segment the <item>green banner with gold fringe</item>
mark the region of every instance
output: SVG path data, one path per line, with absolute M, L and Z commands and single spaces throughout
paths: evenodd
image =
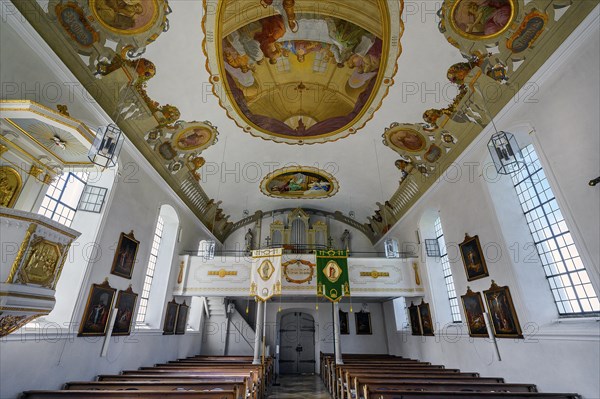
M 343 296 L 350 296 L 349 280 L 347 258 L 347 250 L 321 250 L 316 253 L 317 265 L 317 296 L 324 296 L 332 302 L 339 302 Z

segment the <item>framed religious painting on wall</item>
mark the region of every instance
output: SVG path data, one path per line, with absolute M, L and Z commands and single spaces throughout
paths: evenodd
M 418 307 L 420 319 L 421 321 L 422 335 L 427 336 L 434 336 L 434 331 L 432 319 L 429 304 L 422 301 Z
M 371 321 L 370 312 L 361 311 L 356 313 L 355 312 L 356 330 L 356 335 L 371 335 L 372 333 Z
M 106 330 L 111 311 L 116 289 L 110 287 L 107 279 L 101 284 L 92 284 L 80 326 L 78 336 L 101 336 L 105 335 Z
M 117 314 L 112 331 L 112 335 L 129 335 L 131 331 L 131 326 L 137 300 L 138 294 L 133 292 L 130 284 L 128 289 L 124 291 L 119 291 L 115 307 L 117 310 Z
M 509 287 L 506 286 L 500 287 L 492 280 L 491 286 L 488 290 L 484 291 L 484 294 L 489 312 L 492 328 L 495 336 L 499 338 L 524 338 L 522 332 L 510 292 Z
M 163 328 L 163 335 L 173 335 L 174 333 L 179 307 L 179 303 L 178 305 L 174 298 L 172 301 L 167 304 L 165 318 Z
M 465 234 L 465 238 L 463 242 L 459 244 L 461 254 L 468 282 L 489 276 L 488 270 L 486 264 L 480 244 L 478 236 L 471 237 L 467 234 Z
M 485 310 L 482 298 L 480 292 L 474 292 L 468 287 L 465 295 L 461 296 L 463 307 L 465 314 L 470 337 L 489 337 L 484 314 Z
M 180 335 L 185 334 L 186 329 L 189 310 L 189 306 L 188 306 L 185 301 L 179 306 L 179 308 L 177 313 L 177 317 L 175 327 L 175 334 Z
M 349 334 L 349 327 L 348 312 L 345 312 L 341 310 L 339 310 L 339 312 L 340 334 L 347 335 Z
M 132 230 L 129 234 L 121 233 L 115 253 L 111 270 L 111 274 L 126 278 L 131 280 L 133 269 L 135 263 L 139 242 L 135 238 Z
M 411 304 L 408 308 L 410 323 L 412 334 L 412 335 L 416 335 L 418 336 L 422 335 L 422 330 L 420 317 L 419 313 L 418 308 L 412 301 Z

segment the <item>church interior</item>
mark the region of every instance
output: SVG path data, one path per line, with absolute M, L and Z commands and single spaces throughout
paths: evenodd
M 600 0 L 0 0 L 0 398 L 122 398 L 293 399 L 600 398 Z

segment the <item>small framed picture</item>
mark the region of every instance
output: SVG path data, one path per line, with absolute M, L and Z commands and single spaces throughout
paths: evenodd
M 174 298 L 172 301 L 167 304 L 165 318 L 163 328 L 163 335 L 173 335 L 177 319 L 177 316 L 179 308 L 179 303 L 178 305 Z
M 116 304 L 117 314 L 112 331 L 112 335 L 129 335 L 131 331 L 131 326 L 137 300 L 138 294 L 133 292 L 131 286 L 127 290 L 118 292 Z
M 356 330 L 356 335 L 372 335 L 371 321 L 370 312 L 361 311 L 356 313 L 355 312 Z
M 522 332 L 510 292 L 509 287 L 500 287 L 492 280 L 491 288 L 483 292 L 484 294 L 489 312 L 492 328 L 495 336 L 499 338 L 524 338 Z
M 349 332 L 349 327 L 348 312 L 345 312 L 341 310 L 339 310 L 339 312 L 340 334 L 347 335 L 351 332 Z
M 461 297 L 470 337 L 489 337 L 484 314 L 485 310 L 482 298 L 480 293 L 471 291 L 470 287 L 467 287 L 467 293 Z
M 461 254 L 464 265 L 467 278 L 467 281 L 472 281 L 489 276 L 488 270 L 486 264 L 480 244 L 478 236 L 470 237 L 467 233 L 463 242 L 459 244 Z
M 107 279 L 103 284 L 92 284 L 80 326 L 78 336 L 103 336 L 105 334 L 111 311 L 116 289 L 110 287 Z
M 139 242 L 135 238 L 132 230 L 129 234 L 121 233 L 119 239 L 119 241 L 115 253 L 111 270 L 111 274 L 126 278 L 131 279 L 133 270 L 135 263 Z
M 422 335 L 427 336 L 434 336 L 434 331 L 432 319 L 429 304 L 422 301 L 418 307 L 420 319 L 421 321 Z
M 186 303 L 185 300 L 179 307 L 177 315 L 177 319 L 175 327 L 175 334 L 180 335 L 185 334 L 186 329 L 187 325 L 187 320 L 189 311 L 189 307 Z
M 411 328 L 412 334 L 418 336 L 423 335 L 421 326 L 421 322 L 418 308 L 412 301 L 411 304 L 408 308 Z

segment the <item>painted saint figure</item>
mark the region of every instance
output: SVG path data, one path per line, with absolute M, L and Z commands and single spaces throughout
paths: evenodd
M 511 14 L 512 9 L 508 0 L 486 0 L 482 2 L 471 1 L 467 3 L 467 12 L 472 22 L 467 25 L 466 33 L 492 35 L 500 31 L 508 24 Z
M 101 19 L 107 24 L 113 27 L 113 28 L 125 30 L 133 28 L 136 24 L 136 20 L 139 15 L 143 14 L 144 10 L 141 0 L 98 0 L 95 4 L 96 11 Z

